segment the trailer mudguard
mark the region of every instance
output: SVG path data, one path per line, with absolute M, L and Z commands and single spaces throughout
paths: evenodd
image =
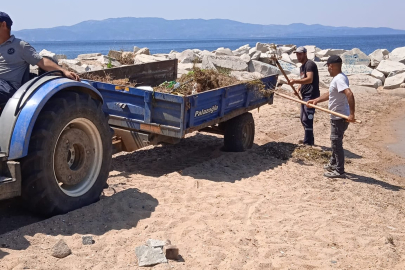
M 66 78 L 54 76 L 47 76 L 40 79 L 30 87 L 31 81 L 27 82 L 17 91 L 9 101 L 4 109 L 0 118 L 0 152 L 8 156 L 8 160 L 15 160 L 26 156 L 28 152 L 28 148 L 31 135 L 33 128 L 39 114 L 44 106 L 52 96 L 61 91 L 71 91 L 71 90 L 84 92 L 101 101 L 103 101 L 102 97 L 99 91 L 86 82 L 78 82 Z

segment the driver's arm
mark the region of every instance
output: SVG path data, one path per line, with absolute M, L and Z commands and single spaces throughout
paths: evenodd
M 46 71 L 50 71 L 59 70 L 63 72 L 65 76 L 73 80 L 80 81 L 80 80 L 79 76 L 75 73 L 69 71 L 59 66 L 49 59 L 45 57 L 43 57 L 37 64 L 39 67 Z

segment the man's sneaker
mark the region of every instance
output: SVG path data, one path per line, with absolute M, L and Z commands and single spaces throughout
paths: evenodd
M 329 161 L 329 163 L 325 165 L 324 166 L 323 168 L 328 171 L 332 171 L 336 170 L 336 165 L 332 165 Z
M 340 174 L 342 173 L 340 173 L 335 170 L 327 172 L 324 173 L 325 178 L 326 177 L 331 178 L 346 178 L 346 174 L 344 173 Z

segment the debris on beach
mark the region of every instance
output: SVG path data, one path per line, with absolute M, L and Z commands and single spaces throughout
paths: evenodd
M 326 163 L 330 160 L 332 152 L 330 151 L 326 151 L 320 148 L 316 147 L 301 145 L 300 146 L 296 148 L 292 154 L 293 159 L 297 161 L 309 161 L 324 164 L 322 163 Z
M 147 266 L 151 266 L 163 263 L 167 263 L 167 259 L 177 260 L 179 256 L 179 251 L 177 247 L 171 244 L 171 240 L 161 241 L 163 240 L 148 239 L 145 245 L 140 246 L 136 247 L 135 252 L 138 259 L 138 264 L 140 267 Z
M 322 164 L 328 162 L 331 156 L 331 151 L 326 151 L 319 147 L 315 147 L 281 142 L 272 142 L 265 146 L 261 152 L 261 154 L 267 157 L 271 157 L 282 160 L 288 160 L 292 159 L 294 161 L 304 161 L 320 163 Z

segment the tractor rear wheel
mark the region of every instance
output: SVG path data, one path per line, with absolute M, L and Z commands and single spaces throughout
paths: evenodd
M 59 93 L 49 100 L 39 115 L 34 127 L 30 141 L 28 155 L 22 161 L 22 196 L 28 208 L 40 214 L 48 216 L 58 214 L 62 214 L 95 202 L 99 199 L 108 178 L 112 156 L 111 132 L 108 123 L 108 118 L 102 110 L 102 103 L 83 93 L 70 91 Z

